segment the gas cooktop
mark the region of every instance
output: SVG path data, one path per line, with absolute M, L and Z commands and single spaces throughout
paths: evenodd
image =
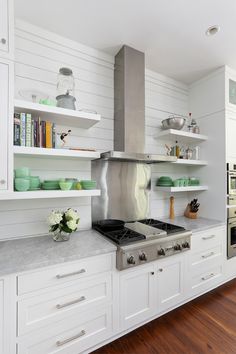
M 173 255 L 177 253 L 189 250 L 190 246 L 191 231 L 187 231 L 182 227 L 160 221 L 153 219 L 144 219 L 138 221 L 125 223 L 125 222 L 118 220 L 107 220 L 99 221 L 93 224 L 93 228 L 118 245 L 116 255 L 117 253 L 116 262 L 117 269 L 122 270 L 156 260 L 164 257 Z
M 153 219 L 144 219 L 137 222 L 129 222 L 125 223 L 123 227 L 114 228 L 112 231 L 108 231 L 106 227 L 104 227 L 98 222 L 93 224 L 93 228 L 99 232 L 103 235 L 119 245 L 123 245 L 147 239 L 164 237 L 171 234 L 186 230 L 182 227 L 178 226 L 167 223 Z M 142 225 L 146 225 L 148 227 L 142 227 Z

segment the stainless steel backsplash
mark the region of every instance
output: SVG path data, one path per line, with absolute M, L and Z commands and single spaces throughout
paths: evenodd
M 149 205 L 151 182 L 151 166 L 144 163 L 120 161 L 113 161 L 100 159 L 92 161 L 92 178 L 97 181 L 98 188 L 101 189 L 101 197 L 92 197 L 92 222 L 107 219 L 120 219 L 126 221 L 130 221 L 137 220 L 148 217 L 149 211 Z

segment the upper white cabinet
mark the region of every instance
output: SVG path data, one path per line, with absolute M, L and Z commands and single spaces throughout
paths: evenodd
M 5 58 L 12 59 L 13 59 L 13 43 L 14 39 L 13 32 L 14 21 L 13 6 L 13 0 L 0 0 L 0 56 Z
M 10 166 L 10 158 L 8 148 L 12 138 L 12 132 L 8 128 L 10 124 L 12 127 L 11 119 L 12 119 L 11 96 L 12 86 L 13 68 L 13 64 L 4 60 L 0 60 L 0 113 L 0 163 L 1 167 L 0 172 L 0 190 L 7 190 L 9 187 L 8 173 Z

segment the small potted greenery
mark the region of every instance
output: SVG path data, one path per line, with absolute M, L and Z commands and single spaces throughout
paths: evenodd
M 61 212 L 63 211 L 52 211 L 48 217 L 49 231 L 53 233 L 53 237 L 54 241 L 68 241 L 71 233 L 76 231 L 78 227 L 79 219 L 80 221 L 79 216 L 76 210 L 69 208 L 68 210 Z

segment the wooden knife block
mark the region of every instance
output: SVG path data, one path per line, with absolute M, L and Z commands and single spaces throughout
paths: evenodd
M 190 205 L 188 204 L 185 210 L 184 215 L 186 217 L 192 219 L 197 219 L 198 217 L 198 213 L 196 212 L 191 212 L 190 209 Z

